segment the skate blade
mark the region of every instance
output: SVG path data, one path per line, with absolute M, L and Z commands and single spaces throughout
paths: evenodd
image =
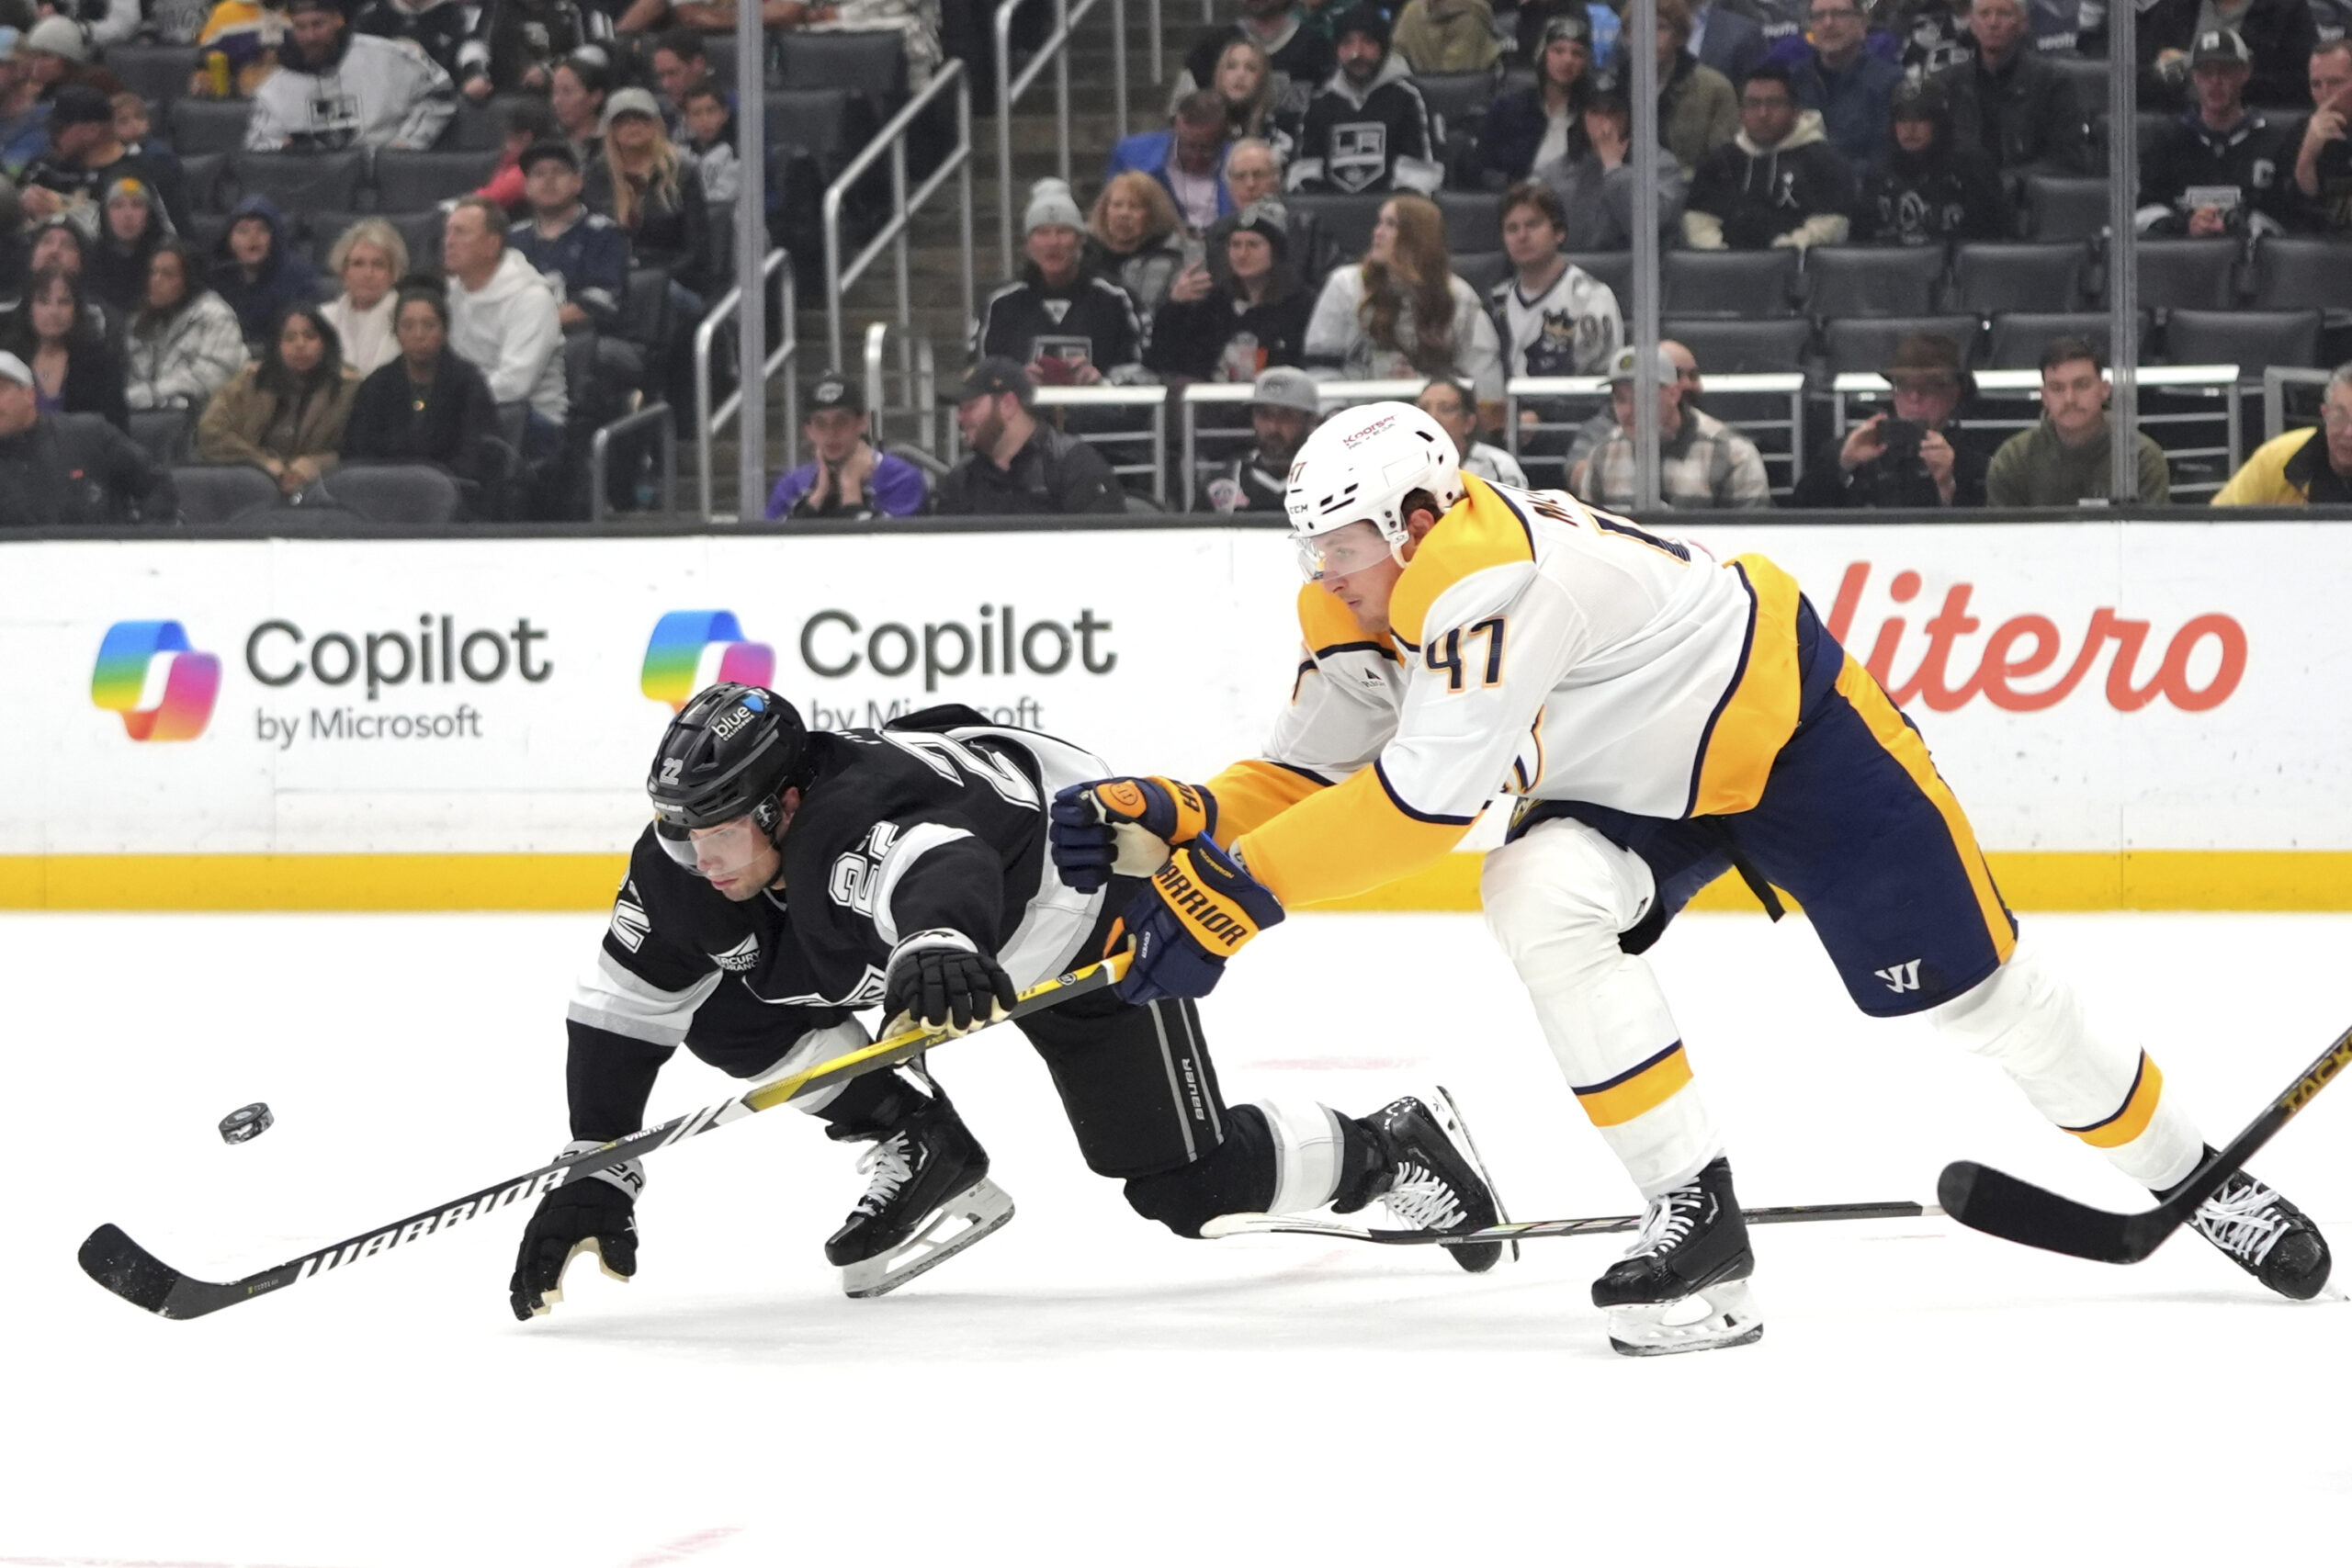
M 1674 1301 L 1614 1307 L 1607 1310 L 1611 1348 L 1628 1357 L 1652 1357 L 1740 1347 L 1760 1341 L 1765 1326 L 1753 1303 L 1748 1284 L 1745 1280 L 1710 1287 Z
M 1441 1127 L 1463 1152 L 1475 1171 L 1486 1184 L 1495 1208 L 1497 1224 L 1510 1223 L 1504 1201 L 1448 1089 L 1435 1084 L 1430 1103 Z M 1472 1272 L 1484 1272 L 1501 1259 L 1501 1249 L 1506 1247 L 1512 1262 L 1521 1259 L 1520 1243 L 1515 1239 L 1498 1246 L 1491 1259 L 1480 1262 L 1463 1256 L 1464 1252 L 1482 1254 L 1485 1247 L 1448 1248 L 1459 1265 Z
M 1013 1215 L 1015 1205 L 1008 1193 L 985 1178 L 947 1201 L 925 1227 L 892 1251 L 842 1268 L 843 1292 L 853 1299 L 876 1299 L 945 1261 L 1001 1228 Z

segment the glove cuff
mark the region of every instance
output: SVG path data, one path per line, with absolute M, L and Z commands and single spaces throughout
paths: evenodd
M 886 964 L 886 971 L 896 964 L 902 956 L 923 950 L 944 948 L 976 953 L 981 952 L 976 942 L 967 934 L 950 928 L 934 928 L 912 933 L 903 938 L 894 946 Z
M 610 1183 L 633 1202 L 641 1191 L 645 1183 L 645 1173 L 641 1160 L 633 1158 L 594 1173 L 594 1179 Z M 560 1152 L 559 1158 L 592 1152 L 607 1146 L 604 1141 L 582 1139 L 571 1142 Z

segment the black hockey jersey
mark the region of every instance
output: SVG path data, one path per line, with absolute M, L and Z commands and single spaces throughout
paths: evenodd
M 2234 127 L 2218 131 L 2207 127 L 2193 109 L 2169 126 L 2143 160 L 2138 223 L 2142 233 L 2170 236 L 2187 234 L 2190 214 L 2201 208 L 2220 208 L 2231 234 L 2244 235 L 2287 224 L 2295 217 L 2301 195 L 2291 186 L 2299 139 L 2295 129 L 2270 121 L 2259 111 L 2247 111 Z
M 1441 183 L 1442 168 L 1436 161 L 1430 112 L 1402 57 L 1391 53 L 1368 87 L 1360 93 L 1342 72 L 1335 72 L 1309 104 L 1299 137 L 1298 154 L 1290 170 L 1288 189 L 1352 194 L 1402 189 L 1433 194 Z
M 1032 266 L 1019 281 L 1004 285 L 989 297 L 983 310 L 977 355 L 1001 355 L 1028 366 L 1048 361 L 1094 365 L 1108 378 L 1131 379 L 1139 374 L 1143 332 L 1131 298 L 1117 284 L 1082 268 L 1071 284 L 1058 288 L 1046 286 Z
M 422 6 L 412 6 L 398 0 L 370 0 L 357 8 L 351 24 L 354 31 L 413 42 L 454 79 L 460 76 L 459 53 L 472 30 L 467 9 L 456 0 L 428 0 Z

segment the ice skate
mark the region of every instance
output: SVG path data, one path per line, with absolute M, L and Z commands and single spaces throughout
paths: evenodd
M 1690 1182 L 1651 1201 L 1641 1234 L 1623 1259 L 1611 1267 L 1592 1288 L 1593 1303 L 1607 1310 L 1611 1348 L 1628 1356 L 1655 1356 L 1740 1346 L 1758 1341 L 1764 1329 L 1746 1283 L 1755 1266 L 1726 1159 L 1719 1156 Z
M 2322 1233 L 2301 1211 L 2280 1193 L 2242 1171 L 2233 1173 L 2215 1194 L 2199 1205 L 2188 1223 L 2214 1247 L 2272 1291 L 2295 1301 L 2311 1300 L 2325 1287 L 2331 1271 L 2331 1255 Z
M 1000 1228 L 1012 1217 L 1014 1204 L 1008 1194 L 988 1179 L 988 1156 L 943 1095 L 915 1107 L 901 1122 L 876 1136 L 858 1161 L 870 1184 L 842 1227 L 825 1243 L 827 1259 L 842 1269 L 845 1294 L 861 1299 L 881 1296 L 961 1252 Z
M 1362 1196 L 1353 1203 L 1333 1205 L 1336 1212 L 1350 1213 L 1376 1198 L 1401 1227 L 1419 1230 L 1475 1229 L 1503 1223 L 1505 1217 L 1482 1163 L 1448 1091 L 1438 1086 L 1426 1101 L 1408 1095 L 1363 1119 L 1362 1125 L 1372 1134 L 1384 1164 Z M 1502 1243 L 1485 1243 L 1444 1248 L 1464 1269 L 1476 1272 L 1490 1269 L 1501 1257 Z

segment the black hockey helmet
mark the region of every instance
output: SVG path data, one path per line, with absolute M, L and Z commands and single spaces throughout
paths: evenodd
M 807 729 L 793 705 L 769 690 L 733 682 L 718 682 L 695 694 L 670 724 L 662 739 L 646 785 L 664 849 L 691 867 L 695 857 L 689 840 L 690 829 L 713 827 L 748 815 L 773 844 L 783 823 L 782 791 L 806 783 L 815 763 Z

